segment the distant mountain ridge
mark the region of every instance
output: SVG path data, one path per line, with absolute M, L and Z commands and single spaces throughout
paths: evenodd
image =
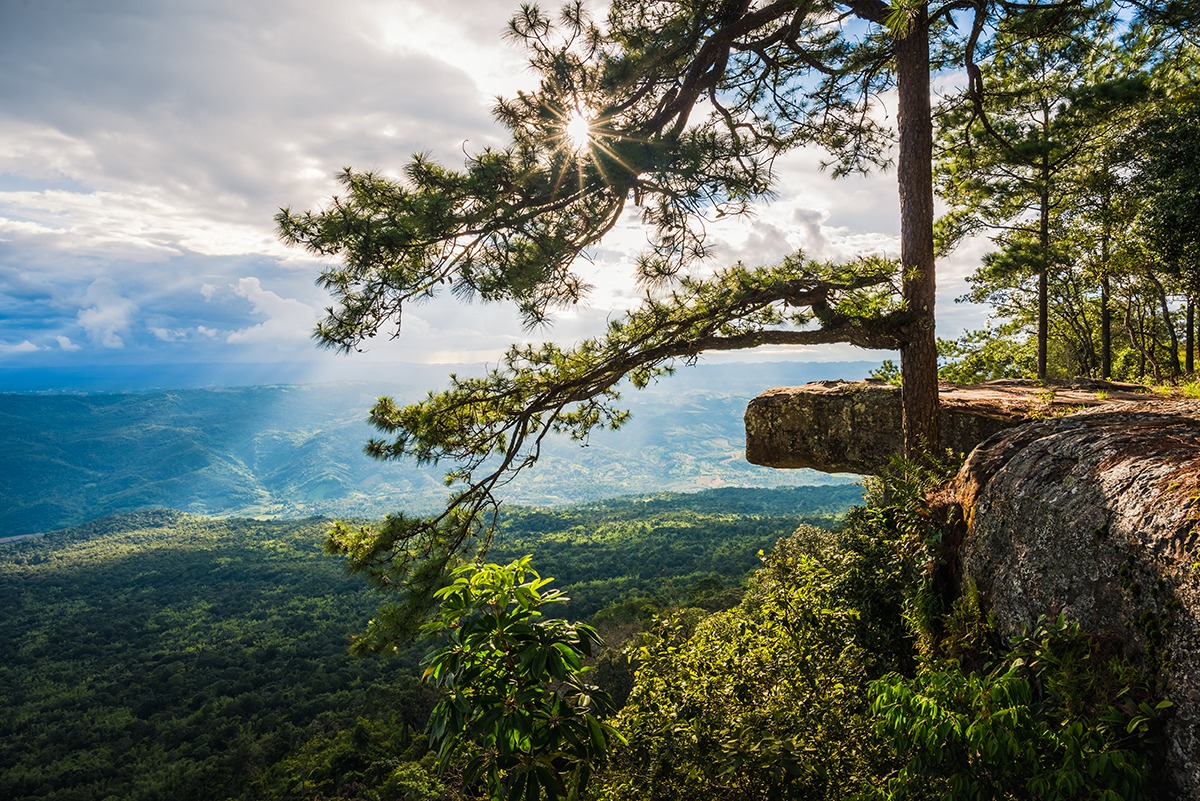
M 430 388 L 427 371 L 415 371 L 407 385 L 389 386 L 360 383 L 174 390 L 113 394 L 0 394 L 0 531 L 12 535 L 62 528 L 114 513 L 165 506 L 197 514 L 301 518 L 314 515 L 378 516 L 396 510 L 429 511 L 446 497 L 442 468 L 376 462 L 361 451 L 373 431 L 364 418 L 378 394 L 390 394 L 402 401 L 413 401 Z M 744 461 L 742 415 L 749 398 L 776 380 L 804 381 L 830 372 L 853 373 L 848 365 L 771 365 L 707 365 L 685 370 L 644 391 L 626 393 L 634 418 L 619 432 L 597 432 L 585 446 L 561 440 L 551 443 L 540 463 L 507 488 L 506 499 L 523 504 L 573 503 L 621 495 L 732 486 L 787 486 L 848 481 L 809 471 L 780 471 L 751 466 Z

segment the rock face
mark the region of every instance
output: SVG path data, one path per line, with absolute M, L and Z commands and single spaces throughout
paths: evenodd
M 951 542 L 952 566 L 960 581 L 974 581 L 984 608 L 992 612 L 1001 630 L 1012 635 L 1041 615 L 1065 615 L 1093 634 L 1110 639 L 1157 674 L 1164 692 L 1175 704 L 1166 725 L 1165 760 L 1174 798 L 1200 798 L 1200 401 L 1178 401 L 1093 411 L 1023 425 L 992 437 L 974 451 L 941 499 L 957 506 L 964 524 L 957 547 Z
M 1159 690 L 1175 704 L 1166 718 L 1162 756 L 1167 798 L 1200 799 L 1200 401 L 1157 399 L 1133 385 L 1087 383 L 1047 390 L 1029 382 L 995 382 L 977 387 L 941 386 L 943 447 L 970 454 L 958 476 L 937 496 L 938 516 L 959 521 L 944 540 L 952 593 L 971 582 L 1002 633 L 1013 635 L 1042 617 L 1066 616 L 1139 663 L 1156 678 Z M 876 472 L 900 449 L 899 392 L 882 382 L 821 382 L 766 391 L 750 403 L 746 415 L 748 461 L 776 467 L 809 467 L 830 472 Z
M 850 382 L 825 380 L 796 387 L 780 387 L 768 390 L 750 402 L 745 415 L 747 460 L 754 464 L 782 468 L 810 468 L 828 472 L 875 473 L 901 448 L 900 398 L 898 389 L 881 381 Z M 1133 385 L 1095 382 L 1045 389 L 1033 382 L 1005 380 L 965 388 L 943 383 L 939 391 L 942 408 L 942 447 L 964 454 L 995 433 L 1038 416 L 1047 416 L 1082 407 L 1126 404 L 1145 400 L 1144 389 Z

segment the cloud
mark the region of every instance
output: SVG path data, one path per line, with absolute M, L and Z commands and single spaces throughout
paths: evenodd
M 150 326 L 147 330 L 157 339 L 164 342 L 180 342 L 200 338 L 213 339 L 221 333 L 215 329 L 203 325 L 199 325 L 193 328 L 171 329 L 158 326 Z
M 277 240 L 273 218 L 282 205 L 300 209 L 320 207 L 340 190 L 335 177 L 345 165 L 396 175 L 415 151 L 457 168 L 470 153 L 507 138 L 489 114 L 494 97 L 532 84 L 522 53 L 501 36 L 516 0 L 474 0 L 468 5 L 435 0 L 292 0 L 282 14 L 277 4 L 222 0 L 164 3 L 147 0 L 40 0 L 3 4 L 0 44 L 7 65 L 0 78 L 0 311 L 10 343 L 0 348 L 5 356 L 30 343 L 64 359 L 243 359 L 252 352 L 315 359 L 310 332 L 328 298 L 312 284 L 322 262 Z M 701 272 L 734 262 L 769 265 L 799 247 L 815 258 L 847 258 L 863 252 L 894 252 L 897 220 L 895 178 L 885 174 L 834 182 L 819 170 L 820 153 L 798 152 L 779 158 L 778 199 L 745 220 L 722 221 L 709 231 L 718 254 Z M 646 247 L 646 234 L 633 208 L 579 270 L 594 287 L 589 308 L 561 311 L 556 328 L 530 334 L 510 307 L 438 301 L 410 312 L 401 339 L 368 343 L 379 358 L 450 361 L 494 358 L 511 343 L 552 336 L 566 340 L 602 332 L 606 317 L 636 305 L 645 291 L 632 280 L 634 257 Z
M 310 341 L 310 333 L 317 318 L 315 309 L 297 300 L 283 297 L 263 288 L 258 278 L 246 277 L 238 281 L 235 291 L 238 296 L 250 301 L 256 315 L 268 317 L 264 322 L 229 334 L 225 340 L 231 344 L 260 344 L 285 345 Z
M 107 217 L 191 220 L 190 245 L 176 225 L 165 231 L 196 252 L 259 252 L 258 239 L 274 240 L 272 217 L 280 204 L 317 202 L 335 190 L 332 177 L 345 165 L 397 167 L 414 151 L 432 148 L 442 157 L 461 161 L 461 141 L 496 136 L 485 95 L 480 94 L 469 71 L 476 60 L 504 49 L 497 36 L 504 17 L 496 18 L 491 42 L 466 42 L 459 28 L 457 49 L 429 50 L 429 37 L 408 35 L 423 46 L 397 47 L 376 34 L 383 20 L 414 5 L 360 0 L 333 5 L 315 0 L 290 4 L 287 16 L 266 4 L 232 2 L 162 4 L 128 0 L 107 1 L 102 11 L 63 0 L 6 6 L 4 32 L 0 37 L 9 66 L 0 77 L 6 120 L 0 128 L 0 171 L 44 178 L 66 178 L 87 189 Z M 454 16 L 425 12 L 423 16 L 452 26 Z M 138 226 L 125 224 L 112 229 L 137 236 Z
M 137 306 L 129 299 L 121 295 L 113 282 L 102 277 L 93 282 L 89 287 L 83 301 L 85 305 L 76 315 L 77 322 L 95 344 L 108 349 L 120 349 L 125 347 L 124 337 L 129 330 Z
M 22 354 L 36 352 L 43 349 L 28 340 L 23 341 L 15 344 L 0 342 L 0 353 L 5 354 Z

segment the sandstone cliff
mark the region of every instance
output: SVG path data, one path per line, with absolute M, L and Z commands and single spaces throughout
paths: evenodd
M 779 387 L 768 390 L 750 402 L 746 412 L 747 460 L 754 464 L 783 468 L 810 468 L 828 472 L 874 473 L 886 465 L 890 457 L 900 450 L 900 401 L 898 388 L 882 382 L 821 381 L 794 387 Z M 943 382 L 939 392 L 942 409 L 942 447 L 963 455 L 991 435 L 1034 418 L 1058 415 L 1082 408 L 1145 402 L 1147 395 L 1145 387 L 1108 382 L 1079 382 L 1047 389 L 1032 381 L 1002 380 L 964 388 Z
M 1139 663 L 1156 677 L 1161 692 L 1175 704 L 1166 721 L 1163 760 L 1173 798 L 1200 799 L 1200 401 L 1160 398 L 1130 385 L 1079 384 L 1047 391 L 1029 382 L 995 382 L 977 387 L 942 386 L 943 448 L 970 454 L 955 479 L 937 494 L 938 518 L 958 521 L 944 542 L 951 594 L 972 581 L 1003 634 L 1015 634 L 1041 617 L 1064 615 Z M 880 382 L 824 382 L 771 390 L 752 401 L 746 414 L 748 460 L 776 467 L 811 467 L 832 472 L 876 472 L 900 449 L 899 393 Z
M 972 452 L 960 472 L 942 495 L 965 525 L 947 553 L 959 581 L 974 581 L 984 608 L 993 614 L 1002 633 L 1015 634 L 1040 616 L 1065 615 L 1093 634 L 1105 638 L 1157 675 L 1161 689 L 1175 705 L 1166 723 L 1166 766 L 1179 798 L 1200 798 L 1200 402 L 1174 402 L 1097 410 L 1023 425 L 992 437 Z

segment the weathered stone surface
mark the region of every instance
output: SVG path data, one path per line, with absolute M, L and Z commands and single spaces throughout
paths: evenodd
M 875 473 L 901 448 L 899 389 L 883 382 L 821 381 L 797 387 L 779 387 L 768 390 L 750 402 L 745 415 L 747 460 L 754 464 L 782 468 L 810 468 L 828 472 Z M 1145 389 L 1134 385 L 1099 382 L 1086 382 L 1047 389 L 1028 381 L 1004 380 L 968 387 L 942 383 L 939 392 L 942 408 L 942 448 L 965 454 L 993 434 L 1039 416 L 1046 416 L 1088 406 L 1127 404 L 1146 400 Z
M 965 523 L 952 560 L 960 581 L 974 581 L 984 608 L 993 613 L 1000 630 L 1013 635 L 1042 615 L 1052 617 L 1061 613 L 1095 635 L 1108 638 L 1157 673 L 1165 694 L 1176 704 L 1166 725 L 1166 764 L 1175 798 L 1200 798 L 1200 492 L 1200 402 L 1177 401 L 1091 411 L 1028 424 L 997 434 L 974 451 L 941 499 L 957 505 Z

